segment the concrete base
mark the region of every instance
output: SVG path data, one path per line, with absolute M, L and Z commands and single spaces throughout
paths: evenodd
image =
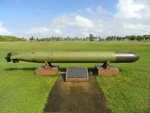
M 95 68 L 96 70 L 98 75 L 101 76 L 118 76 L 119 74 L 119 69 L 115 67 L 110 65 L 110 67 L 108 68 L 103 68 L 103 65 L 96 65 Z
M 66 78 L 66 82 L 87 82 L 89 79 L 90 78 Z
M 45 68 L 45 65 L 42 65 L 42 66 L 35 70 L 35 74 L 38 75 L 57 75 L 57 74 L 59 70 L 59 66 L 57 65 L 53 66 L 55 65 L 51 66 L 49 67 L 51 68 Z
M 88 71 L 87 67 L 67 67 L 66 76 L 66 82 L 74 82 L 72 81 L 77 82 L 87 82 L 89 79 L 88 75 Z

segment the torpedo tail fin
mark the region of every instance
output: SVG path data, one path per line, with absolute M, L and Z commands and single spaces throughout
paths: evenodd
M 5 58 L 7 61 L 8 62 L 12 61 L 11 60 L 12 53 L 8 53 L 6 57 Z
M 14 61 L 12 62 L 15 63 L 19 62 L 19 60 L 17 59 L 11 59 L 12 55 L 17 55 L 17 53 L 13 52 L 9 52 L 11 53 L 8 53 L 6 57 L 4 57 L 7 61 L 8 62 Z

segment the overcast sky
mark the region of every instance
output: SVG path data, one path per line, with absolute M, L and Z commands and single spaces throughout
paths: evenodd
M 95 36 L 99 36 L 102 38 L 109 36 L 116 36 L 137 35 L 141 35 L 150 34 L 150 0 L 0 0 L 0 35 L 11 35 L 19 37 L 30 38 L 32 35 L 36 38 L 41 38 L 55 36 L 68 37 L 66 36 L 74 37 L 76 36 L 86 38 L 90 33 Z

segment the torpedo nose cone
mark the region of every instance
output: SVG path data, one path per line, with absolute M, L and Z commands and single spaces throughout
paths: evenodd
M 139 55 L 133 52 L 116 52 L 116 62 L 125 62 L 123 63 L 133 62 L 137 61 L 140 57 Z

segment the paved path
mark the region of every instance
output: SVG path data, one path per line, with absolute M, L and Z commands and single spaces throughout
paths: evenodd
M 61 76 L 59 76 L 51 91 L 49 95 L 47 104 L 45 108 L 44 109 L 44 113 L 112 113 L 110 109 L 107 108 L 107 102 L 105 97 L 103 93 L 95 76 L 90 75 L 90 78 L 88 82 L 64 82 L 63 77 Z

